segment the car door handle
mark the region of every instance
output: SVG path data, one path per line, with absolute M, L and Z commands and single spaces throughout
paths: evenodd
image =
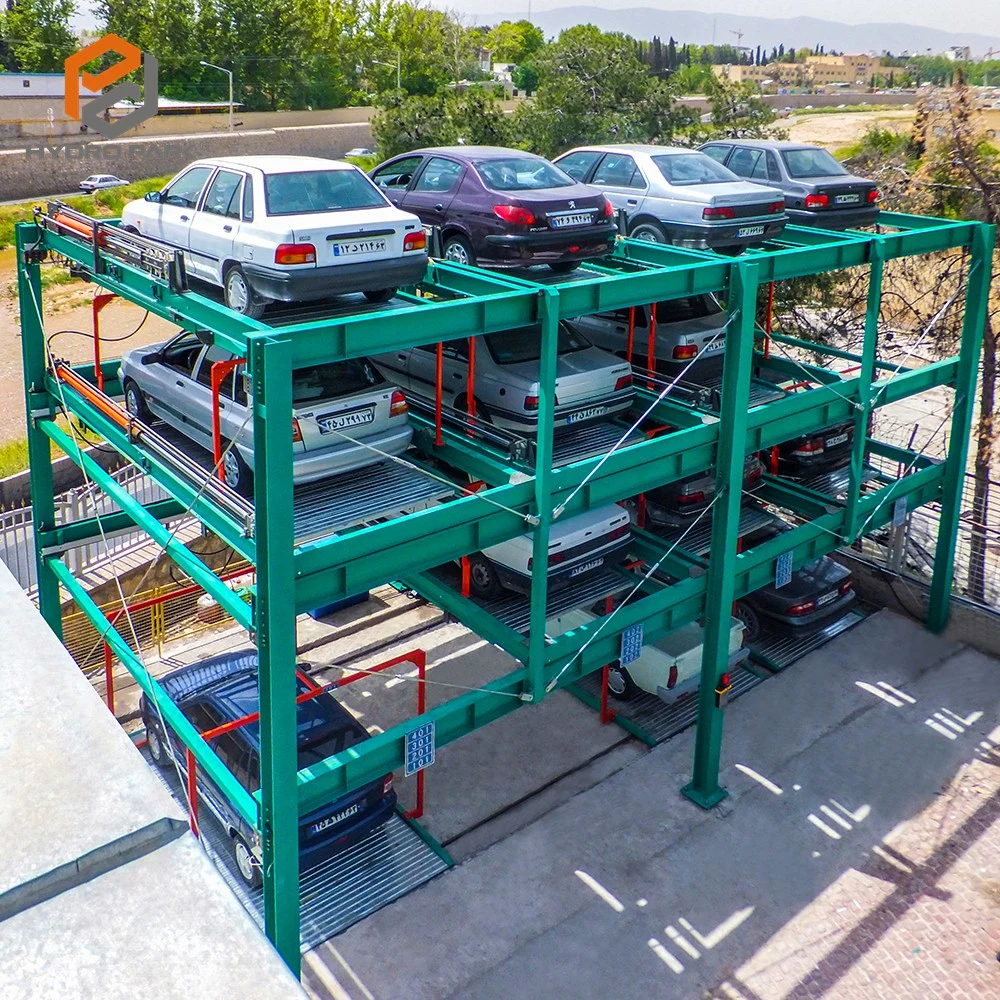
M 184 388 L 185 383 L 184 382 L 180 380 L 176 380 L 175 384 L 178 387 Z
M 230 225 L 227 225 L 223 226 L 223 231 L 226 232 L 231 232 L 232 230 L 232 226 Z
M 181 221 L 189 221 L 189 216 L 186 215 L 182 215 L 179 217 Z
M 226 407 L 224 403 L 220 401 L 218 405 L 218 407 L 220 411 L 226 409 Z
M 439 203 L 434 206 L 434 210 L 438 212 L 439 212 L 443 211 L 444 207 L 442 203 Z
M 637 205 L 638 203 L 637 199 L 627 199 L 627 204 L 630 205 Z
M 456 379 L 463 379 L 464 377 L 461 373 L 457 372 L 452 372 L 452 377 Z
M 398 354 L 397 355 L 397 359 L 401 361 L 407 361 L 407 355 L 400 353 Z

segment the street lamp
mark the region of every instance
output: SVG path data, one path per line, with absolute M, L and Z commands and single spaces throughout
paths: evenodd
M 395 64 L 397 71 L 397 90 L 401 90 L 401 50 L 397 49 L 396 55 L 398 56 Z M 376 60 L 372 60 L 376 65 L 387 66 L 391 66 L 394 64 Z
M 229 131 L 232 132 L 234 128 L 233 119 L 233 75 L 232 71 L 200 59 L 200 65 L 219 70 L 227 75 L 229 84 Z

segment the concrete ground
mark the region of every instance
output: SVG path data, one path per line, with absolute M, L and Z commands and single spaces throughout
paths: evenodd
M 881 612 L 734 703 L 727 713 L 721 775 L 730 797 L 705 813 L 677 794 L 691 772 L 693 730 L 629 761 L 613 774 L 546 810 L 437 879 L 306 955 L 304 983 L 318 997 L 492 1000 L 496 998 L 705 998 L 731 1000 L 1000 996 L 1000 885 L 994 863 L 1000 843 L 1000 671 L 996 660 L 937 636 L 890 612 Z M 476 772 L 487 785 L 501 768 L 535 767 L 545 742 L 512 746 L 497 724 L 482 731 Z M 529 721 L 544 705 L 509 717 Z M 436 764 L 427 782 L 446 784 Z

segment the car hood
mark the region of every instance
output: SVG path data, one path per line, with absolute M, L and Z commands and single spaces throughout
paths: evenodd
M 744 181 L 735 181 L 710 185 L 706 185 L 703 189 L 705 193 L 705 200 L 707 204 L 719 207 L 761 203 L 775 201 L 784 201 L 784 194 L 780 190 Z

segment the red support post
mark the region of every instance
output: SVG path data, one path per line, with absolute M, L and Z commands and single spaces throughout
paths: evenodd
M 471 578 L 471 568 L 468 556 L 463 556 L 461 560 L 462 579 L 461 584 L 461 595 L 466 598 L 470 596 Z
M 443 446 L 442 423 L 443 395 L 443 342 L 438 342 L 436 349 L 436 379 L 435 402 L 435 446 Z
M 639 494 L 637 506 L 637 525 L 640 529 L 644 529 L 646 525 L 646 496 L 644 492 Z
M 245 364 L 245 359 L 238 358 L 214 362 L 211 367 L 212 417 L 213 447 L 213 466 L 219 479 L 224 481 L 224 474 L 221 466 L 222 454 L 222 446 L 220 408 L 220 391 L 223 380 L 239 366 Z
M 198 796 L 195 758 L 190 748 L 186 748 L 187 780 L 187 790 L 189 802 L 189 821 L 192 833 L 199 838 L 198 807 Z
M 635 306 L 629 307 L 626 360 L 631 364 L 633 355 L 635 322 Z
M 113 671 L 113 661 L 111 648 L 105 641 L 104 646 L 104 664 L 106 691 L 106 702 L 109 709 L 114 716 L 115 713 L 115 693 Z
M 770 450 L 770 463 L 769 461 L 771 475 L 777 475 L 779 466 L 779 456 L 780 452 L 778 446 L 773 446 Z
M 602 724 L 607 724 L 614 720 L 616 714 L 614 710 L 609 708 L 608 703 L 609 664 L 605 664 L 602 670 L 601 695 L 600 706 L 600 720 Z M 613 609 L 613 599 L 610 595 L 606 598 L 605 605 L 605 615 L 610 614 Z
M 655 375 L 656 371 L 655 345 L 656 323 L 657 313 L 656 302 L 650 304 L 650 317 L 647 356 L 648 369 Z M 648 382 L 648 387 L 651 391 L 654 386 L 651 378 Z
M 98 389 L 104 390 L 104 380 L 101 365 L 101 346 L 99 315 L 102 309 L 111 301 L 116 298 L 116 293 L 102 293 L 94 296 L 92 304 L 93 332 L 95 376 Z
M 767 311 L 765 323 L 765 334 L 763 354 L 764 360 L 769 359 L 770 355 L 770 337 L 772 330 L 772 322 L 775 287 L 775 281 L 770 281 L 769 286 Z

